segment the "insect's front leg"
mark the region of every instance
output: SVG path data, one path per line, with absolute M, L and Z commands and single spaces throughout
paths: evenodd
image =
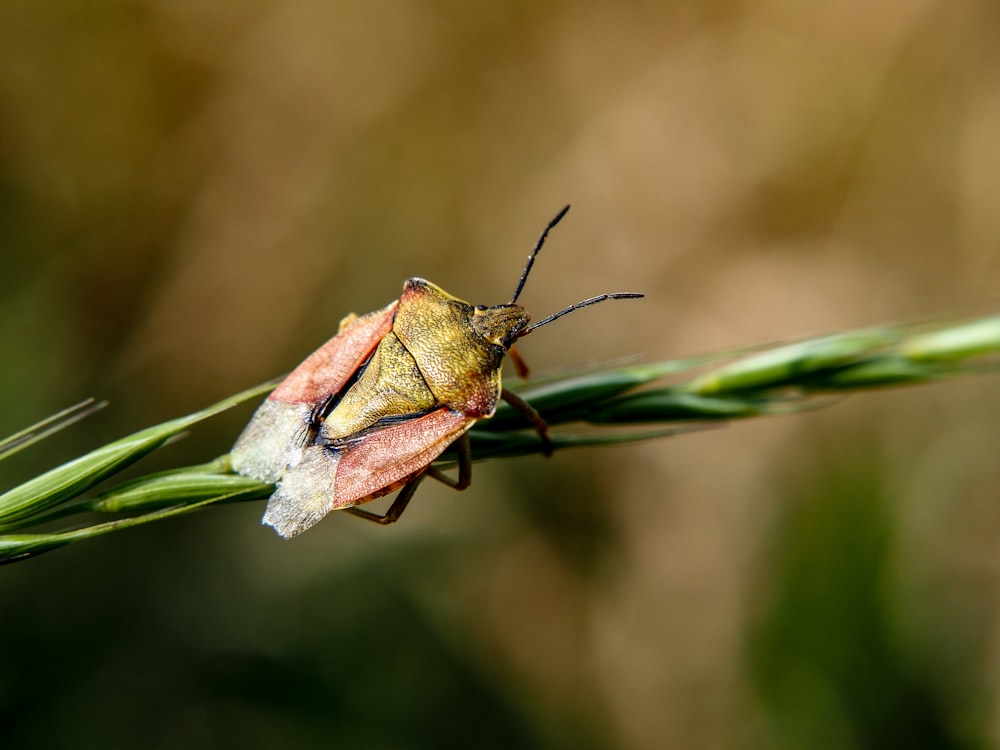
M 502 389 L 501 398 L 507 402 L 535 427 L 541 440 L 543 451 L 546 456 L 552 456 L 553 446 L 548 433 L 549 427 L 541 416 L 529 403 L 516 394 L 506 389 Z
M 530 368 L 525 360 L 520 353 L 516 346 L 512 345 L 508 350 L 507 355 L 508 359 L 512 363 L 519 378 L 524 379 L 530 374 Z

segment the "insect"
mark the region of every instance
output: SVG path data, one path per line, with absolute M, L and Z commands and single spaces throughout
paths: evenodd
M 546 237 L 570 208 L 566 206 L 547 225 L 534 246 L 510 302 L 492 306 L 470 305 L 420 277 L 407 280 L 399 299 L 365 316 L 348 315 L 340 324 L 339 332 L 292 371 L 259 407 L 231 450 L 231 464 L 236 473 L 276 484 L 262 520 L 287 539 L 308 529 L 333 510 L 342 510 L 384 525 L 398 520 L 424 476 L 431 476 L 461 491 L 471 482 L 471 455 L 467 432 L 477 420 L 492 417 L 502 397 L 535 427 L 547 453 L 551 452 L 546 423 L 530 405 L 501 385 L 502 363 L 515 341 L 573 311 L 608 300 L 640 298 L 636 293 L 605 294 L 583 300 L 533 324 L 517 300 Z M 430 465 L 455 440 L 459 456 L 457 480 Z M 388 510 L 381 515 L 356 506 L 401 489 Z

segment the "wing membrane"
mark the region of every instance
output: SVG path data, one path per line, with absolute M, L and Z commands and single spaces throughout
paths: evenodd
M 397 302 L 393 302 L 380 310 L 355 319 L 342 326 L 341 331 L 313 353 L 290 374 L 259 407 L 236 442 L 230 454 L 231 465 L 239 474 L 270 482 L 278 480 L 287 468 L 300 463 L 309 437 L 309 425 L 315 405 L 339 392 L 374 350 L 382 338 L 391 328 Z

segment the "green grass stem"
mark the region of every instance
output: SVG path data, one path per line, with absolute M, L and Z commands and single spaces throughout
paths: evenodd
M 552 442 L 556 451 L 583 446 L 605 446 L 676 435 L 704 424 L 759 416 L 795 413 L 831 403 L 830 396 L 883 387 L 919 384 L 995 370 L 1000 362 L 1000 315 L 948 325 L 873 328 L 814 338 L 790 344 L 739 349 L 649 364 L 636 364 L 560 374 L 517 384 L 513 387 L 539 411 L 553 429 Z M 216 414 L 269 392 L 274 382 L 240 392 L 198 412 L 156 425 L 100 447 L 0 494 L 0 563 L 22 560 L 77 541 L 199 510 L 210 505 L 261 499 L 270 496 L 273 486 L 233 474 L 226 455 L 209 462 L 146 475 L 103 489 L 98 488 L 130 465 Z M 475 461 L 540 453 L 544 449 L 537 435 L 508 404 L 501 404 L 494 418 L 478 422 L 470 433 Z M 88 400 L 0 441 L 0 461 L 43 439 L 103 406 Z M 70 528 L 28 532 L 42 524 L 70 524 Z M 91 515 L 114 514 L 115 520 L 86 523 Z M 440 459 L 442 466 L 454 462 L 456 457 L 449 448 Z

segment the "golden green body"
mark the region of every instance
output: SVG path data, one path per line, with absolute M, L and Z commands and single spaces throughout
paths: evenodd
M 474 306 L 447 293 L 435 285 L 422 279 L 411 279 L 406 282 L 394 316 L 392 330 L 383 337 L 359 377 L 325 418 L 319 432 L 320 438 L 329 443 L 359 435 L 384 420 L 423 414 L 443 405 L 472 419 L 492 416 L 502 392 L 501 373 L 503 359 L 510 344 L 531 319 L 519 305 Z

